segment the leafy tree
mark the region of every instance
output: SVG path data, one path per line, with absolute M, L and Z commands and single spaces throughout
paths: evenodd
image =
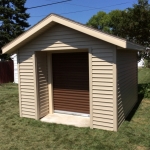
M 138 0 L 138 5 L 143 7 L 144 5 L 145 9 L 149 9 L 150 8 L 149 5 L 148 0 Z M 137 6 L 137 4 L 134 5 Z
M 91 17 L 91 18 L 87 23 L 88 26 L 98 29 L 102 31 L 110 33 L 111 31 L 109 27 L 110 18 L 109 17 L 105 12 L 101 11 L 99 12 L 95 15 Z
M 139 58 L 143 57 L 150 60 L 150 48 L 149 50 L 150 44 L 150 6 L 148 2 L 148 0 L 138 0 L 138 4 L 134 4 L 133 7 L 134 8 L 129 8 L 126 10 L 127 12 L 124 11 L 123 14 L 124 19 L 124 23 L 126 22 L 123 27 L 124 31 L 126 31 L 126 34 L 122 35 L 130 41 L 134 42 L 138 44 L 140 44 L 148 48 L 143 52 L 139 52 Z M 125 25 L 129 24 L 128 25 L 128 26 Z
M 148 0 L 138 0 L 138 3 L 133 5 L 133 7 L 132 8 L 128 8 L 122 11 L 120 10 L 114 10 L 107 14 L 104 11 L 103 14 L 105 14 L 101 17 L 99 17 L 101 13 L 100 12 L 93 16 L 87 23 L 87 25 L 88 25 L 106 32 L 120 37 L 125 38 L 130 41 L 140 44 L 146 47 L 150 47 L 150 6 L 148 2 Z M 150 53 L 149 51 L 145 51 L 142 55 L 146 58 L 150 58 Z
M 27 27 L 28 28 L 30 26 L 27 22 L 28 17 L 29 19 L 29 15 L 30 14 L 26 13 L 26 9 L 27 10 L 24 5 L 25 5 L 26 0 L 0 0 L 0 54 L 1 54 L 1 47 L 2 47 L 7 43 L 11 41 L 19 35 L 23 33 Z M 6 59 L 8 58 L 8 55 L 0 55 L 0 59 L 1 58 Z
M 134 4 L 133 7 L 134 8 L 129 8 L 125 11 L 122 12 L 122 15 L 124 19 L 123 22 L 122 27 L 124 31 L 124 34 L 123 32 L 122 37 L 124 37 L 128 39 L 130 41 L 132 41 L 138 44 L 149 47 L 150 45 L 150 11 L 149 7 L 148 0 L 138 0 L 138 4 Z
M 119 10 L 114 10 L 107 14 L 104 12 L 99 12 L 90 19 L 86 24 L 92 27 L 93 27 L 111 34 L 116 35 L 120 37 L 126 38 L 128 40 L 144 46 L 150 47 L 150 8 L 148 2 L 148 0 L 139 0 L 138 3 L 133 5 L 133 8 L 127 8 L 127 9 L 123 11 Z
M 122 37 L 121 33 L 122 31 L 122 26 L 123 22 L 122 11 L 120 10 L 115 10 L 111 11 L 108 15 L 110 19 L 108 20 L 110 21 L 109 24 L 109 28 L 111 29 L 111 33 L 114 35 Z

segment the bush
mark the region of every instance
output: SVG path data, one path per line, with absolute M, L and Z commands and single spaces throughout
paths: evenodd
M 144 67 L 149 68 L 150 68 L 150 60 L 148 59 L 144 59 Z
M 146 84 L 139 84 L 138 87 L 138 94 L 143 95 L 145 99 L 146 98 L 150 98 L 150 83 Z

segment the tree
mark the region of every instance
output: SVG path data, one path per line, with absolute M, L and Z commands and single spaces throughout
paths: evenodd
M 129 41 L 142 45 L 146 47 L 150 47 L 150 6 L 148 2 L 148 0 L 138 0 L 138 4 L 134 4 L 132 8 L 128 8 L 122 11 L 120 10 L 114 10 L 107 14 L 105 13 L 104 17 L 109 19 L 103 19 L 103 17 L 99 17 L 99 13 L 98 13 L 91 18 L 88 22 L 87 25 L 91 26 L 100 30 L 105 31 L 112 34 L 120 37 L 125 38 Z M 142 55 L 145 57 L 150 57 L 150 53 L 149 51 L 149 55 L 147 51 Z M 102 28 L 98 28 L 101 24 Z M 106 28 L 108 30 L 103 30 Z
M 25 5 L 26 0 L 0 0 L 0 55 L 1 54 L 1 47 L 2 47 L 7 43 L 11 41 L 18 36 L 24 32 L 26 28 L 28 28 L 30 26 L 27 22 L 28 17 L 29 19 L 29 15 L 30 14 L 26 13 L 26 9 L 27 10 L 24 5 Z M 7 55 L 1 55 L 0 56 L 0 58 L 1 58 L 7 59 Z
M 150 43 L 150 5 L 148 4 L 148 0 L 138 0 L 138 4 L 134 4 L 133 7 L 134 8 L 129 8 L 125 11 L 124 11 L 122 15 L 123 15 L 124 19 L 124 25 L 121 27 L 127 32 L 123 34 L 123 37 L 127 38 L 128 40 L 144 46 L 147 47 L 145 51 L 143 52 L 139 52 L 139 58 L 143 57 L 147 59 L 150 59 L 150 49 L 149 51 Z
M 114 35 L 122 37 L 121 33 L 123 21 L 122 12 L 121 10 L 114 10 L 112 11 L 108 14 L 110 19 L 108 20 L 110 21 L 109 24 L 109 28 L 111 29 L 111 33 Z
M 150 11 L 148 3 L 148 0 L 138 0 L 138 4 L 134 4 L 133 7 L 134 8 L 129 8 L 125 11 L 122 12 L 122 14 L 123 18 L 124 18 L 122 27 L 125 33 L 122 34 L 122 36 L 126 38 L 130 41 L 132 41 L 138 44 L 149 47 L 150 45 L 150 15 Z
M 95 15 L 91 17 L 91 18 L 87 23 L 88 26 L 98 29 L 105 32 L 110 33 L 111 31 L 109 27 L 109 21 L 110 23 L 109 18 L 109 17 L 105 12 L 101 11 L 99 12 Z
M 145 9 L 149 9 L 149 5 L 148 0 L 138 0 L 138 5 L 143 7 L 144 5 Z M 134 5 L 137 6 L 137 4 Z
M 128 40 L 144 46 L 150 47 L 150 12 L 149 5 L 147 0 L 139 0 L 138 4 L 134 4 L 133 7 L 134 8 L 127 8 L 127 9 L 123 11 L 119 10 L 114 10 L 107 14 L 104 12 L 100 12 L 93 16 L 87 23 L 87 25 L 88 25 L 95 28 L 120 37 L 125 38 Z

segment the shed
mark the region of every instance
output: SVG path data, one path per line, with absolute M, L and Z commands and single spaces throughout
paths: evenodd
M 17 38 L 2 48 L 3 53 L 17 53 L 18 58 L 19 92 L 20 116 L 29 118 L 38 119 L 42 118 L 48 114 L 59 113 L 72 113 L 77 115 L 88 114 L 90 119 L 90 128 L 94 128 L 107 130 L 116 131 L 137 102 L 137 51 L 143 50 L 145 48 L 120 38 L 102 32 L 79 23 L 55 14 L 51 14 Z

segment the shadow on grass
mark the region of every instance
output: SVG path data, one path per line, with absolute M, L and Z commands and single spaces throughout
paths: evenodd
M 131 121 L 131 120 L 136 112 L 138 108 L 141 103 L 143 98 L 144 98 L 144 92 L 143 87 L 144 87 L 148 84 L 138 84 L 138 101 L 137 102 L 130 113 L 128 115 L 126 118 L 126 121 Z

